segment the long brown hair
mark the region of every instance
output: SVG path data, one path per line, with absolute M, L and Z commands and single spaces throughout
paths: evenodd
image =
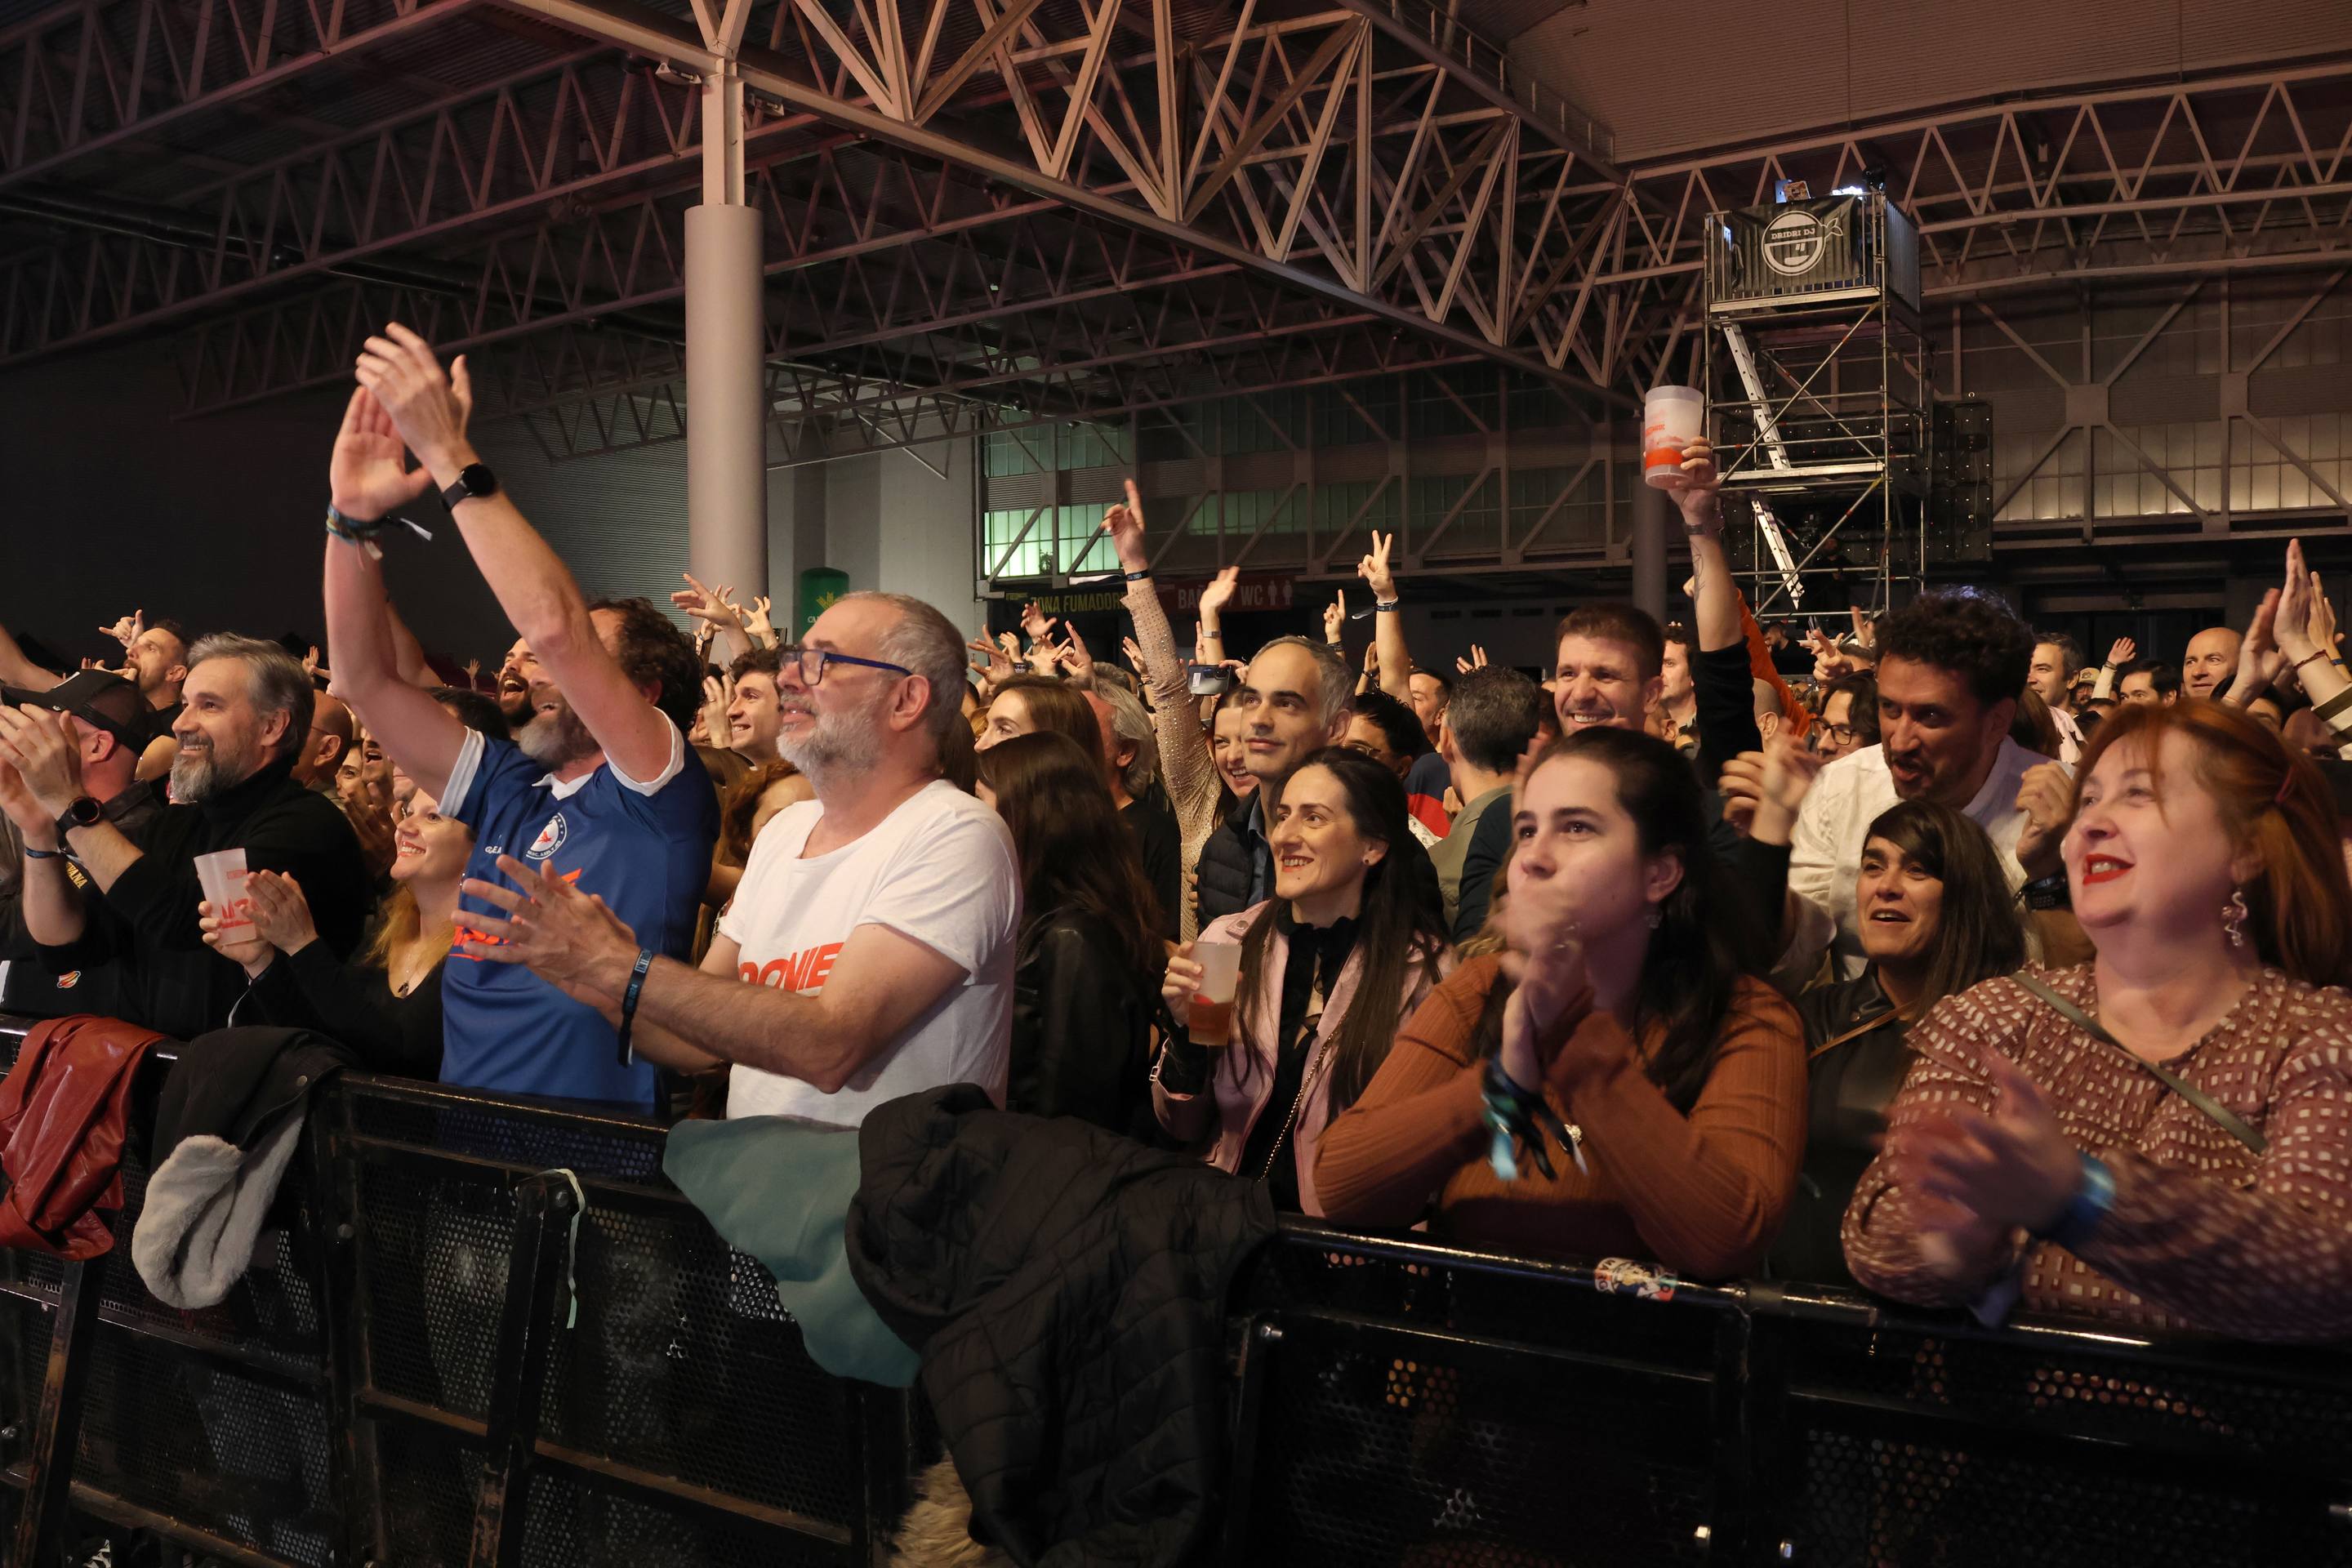
M 2352 978 L 2352 881 L 2347 881 L 2332 790 L 2313 761 L 2290 752 L 2280 738 L 2236 708 L 2210 701 L 2185 701 L 2169 705 L 2126 703 L 2096 727 L 2075 774 L 2075 805 L 2079 812 L 2082 787 L 2106 750 L 2130 740 L 2141 742 L 2146 765 L 2162 789 L 2158 752 L 2164 735 L 2176 733 L 2189 743 L 2198 780 L 2214 798 L 2233 847 L 2256 851 L 2263 868 L 2242 889 L 2251 914 L 2246 926 L 2263 962 L 2310 984 L 2333 986 Z
M 1887 809 L 1870 823 L 1864 838 L 1885 838 L 1909 862 L 1942 884 L 1937 931 L 1916 1011 L 1990 978 L 2013 972 L 2025 962 L 2023 930 L 2005 873 L 1986 833 L 1975 821 L 1949 805 L 1926 801 L 1906 801 Z
M 1101 758 L 1066 735 L 1043 731 L 1009 739 L 977 755 L 980 778 L 996 796 L 996 808 L 1013 837 L 1024 889 L 1024 928 L 1057 912 L 1076 909 L 1099 926 L 1135 970 L 1156 976 L 1164 966 L 1164 951 L 1157 936 L 1157 900 L 1145 877 L 1134 839 L 1119 817 L 1103 780 Z
M 1341 1023 L 1329 1069 L 1329 1103 L 1334 1116 L 1352 1104 L 1384 1061 L 1402 1020 L 1396 1011 L 1415 966 L 1431 985 L 1441 980 L 1439 959 L 1447 945 L 1433 872 L 1410 828 L 1407 802 L 1401 781 L 1385 766 L 1345 747 L 1325 747 L 1311 753 L 1282 781 L 1283 787 L 1307 767 L 1322 767 L 1340 783 L 1352 825 L 1360 837 L 1386 844 L 1387 853 L 1365 872 L 1353 952 L 1362 964 L 1349 1016 Z M 1276 896 L 1263 905 L 1243 935 L 1236 994 L 1241 1025 L 1272 1026 L 1257 982 L 1282 900 Z M 1255 1051 L 1228 1050 L 1228 1068 L 1245 1077 L 1259 1065 Z M 1268 795 L 1270 807 L 1279 803 L 1279 788 Z M 1265 826 L 1270 837 L 1275 826 L 1269 810 Z

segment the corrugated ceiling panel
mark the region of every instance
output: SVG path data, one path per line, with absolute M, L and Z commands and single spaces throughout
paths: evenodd
M 1511 47 L 1515 68 L 1532 71 L 1613 129 L 1620 163 L 1766 138 L 2004 93 L 2303 57 L 2352 47 L 2352 6 L 2342 0 L 2189 0 L 2155 10 L 2118 0 L 2068 5 L 2039 0 L 1987 0 L 1961 8 L 1930 0 L 1781 0 L 1780 5 L 1705 5 L 1664 28 L 1656 6 L 1635 0 L 1592 0 L 1533 26 Z

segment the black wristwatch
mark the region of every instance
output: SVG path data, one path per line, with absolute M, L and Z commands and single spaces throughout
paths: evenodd
M 2021 889 L 2028 909 L 2043 911 L 2071 909 L 2071 890 L 2067 874 L 2062 870 L 2045 877 L 2027 881 Z
M 453 510 L 460 502 L 469 499 L 483 499 L 496 494 L 499 488 L 497 479 L 488 466 L 478 461 L 467 465 L 461 469 L 456 481 L 440 493 L 445 507 Z
M 103 809 L 100 803 L 91 796 L 85 795 L 74 799 L 58 819 L 56 826 L 61 840 L 72 828 L 95 826 L 103 819 Z

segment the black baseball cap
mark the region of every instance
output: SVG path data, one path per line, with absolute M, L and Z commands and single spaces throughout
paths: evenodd
M 136 686 L 119 675 L 101 670 L 81 670 L 43 692 L 13 687 L 0 688 L 0 700 L 11 706 L 31 706 L 70 714 L 113 736 L 120 743 L 135 752 L 143 750 L 148 738 L 142 722 L 147 710 Z

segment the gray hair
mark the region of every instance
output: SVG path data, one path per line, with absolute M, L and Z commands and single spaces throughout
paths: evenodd
M 1104 667 L 1097 666 L 1094 677 L 1083 685 L 1109 708 L 1117 738 L 1135 744 L 1135 754 L 1124 770 L 1124 783 L 1128 795 L 1140 800 L 1158 776 L 1159 760 L 1155 729 L 1151 719 L 1135 695 L 1106 673 Z
M 259 716 L 286 712 L 289 722 L 273 755 L 285 758 L 297 754 L 307 740 L 315 708 L 312 678 L 299 660 L 277 643 L 234 634 L 208 634 L 189 647 L 184 663 L 190 670 L 212 659 L 238 659 L 246 665 L 248 700 Z
M 1328 643 L 1296 635 L 1275 637 L 1265 644 L 1252 657 L 1253 662 L 1273 647 L 1294 647 L 1306 650 L 1314 658 L 1319 677 L 1318 707 L 1320 722 L 1328 729 L 1338 722 L 1341 714 L 1350 707 L 1354 685 L 1354 673 L 1344 658 Z
M 951 725 L 961 721 L 961 700 L 970 665 L 965 638 L 939 609 L 913 596 L 874 591 L 863 591 L 843 595 L 842 602 L 866 600 L 881 601 L 899 610 L 899 618 L 880 638 L 879 657 L 926 679 L 930 691 L 924 715 L 926 731 L 935 742 L 944 736 Z

